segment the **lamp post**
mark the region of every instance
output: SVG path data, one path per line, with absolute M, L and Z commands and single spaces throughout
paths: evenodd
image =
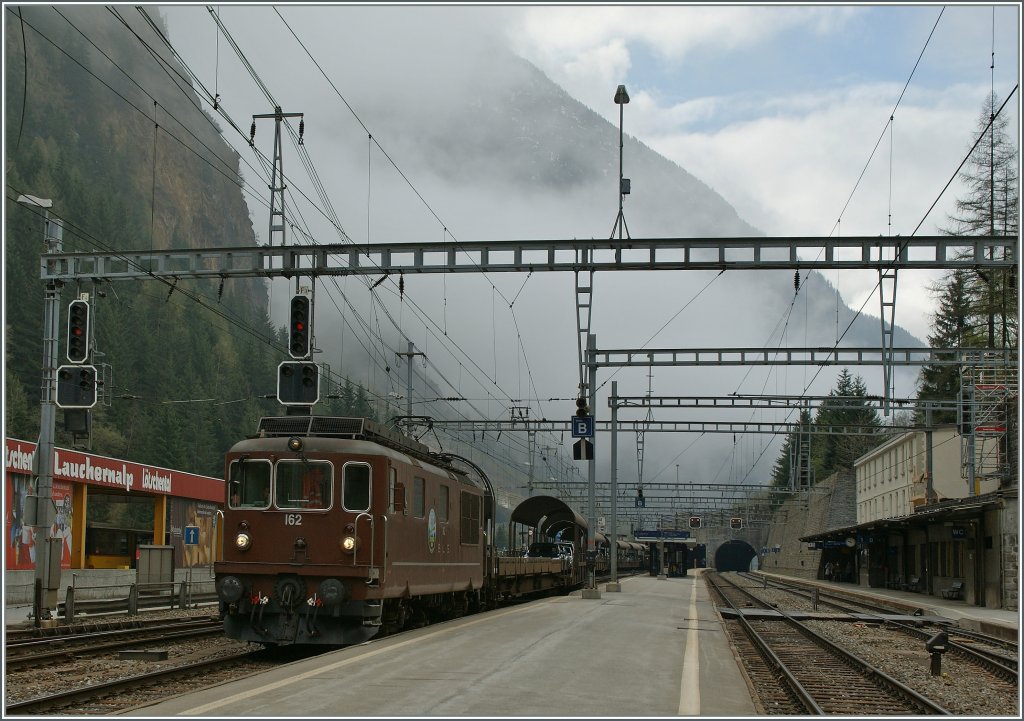
M 623 179 L 623 106 L 631 101 L 624 85 L 618 85 L 613 101 L 620 107 L 619 140 L 619 190 L 618 213 L 612 235 L 613 239 L 617 229 L 619 241 L 623 238 L 622 233 L 625 223 L 622 206 L 624 195 L 630 193 L 630 179 Z M 627 238 L 629 237 L 628 228 L 625 228 Z
M 617 381 L 612 381 L 611 388 L 611 399 L 610 468 L 610 531 L 608 535 L 610 563 L 610 580 L 606 587 L 607 592 L 621 592 L 621 585 L 618 581 L 617 560 L 618 541 L 617 536 L 617 416 L 618 405 Z
M 43 619 L 52 619 L 51 610 L 56 608 L 57 591 L 59 584 L 62 540 L 50 538 L 50 530 L 53 520 L 53 508 L 52 495 L 58 354 L 59 310 L 59 299 L 62 282 L 48 281 L 44 294 L 43 365 L 39 439 L 36 450 L 35 462 L 37 473 L 35 494 L 28 499 L 29 505 L 26 509 L 26 522 L 35 528 L 34 541 L 36 550 L 33 613 L 35 627 L 40 627 Z M 52 200 L 39 198 L 29 195 L 19 195 L 17 203 L 44 209 L 44 253 L 62 253 L 62 224 L 60 219 L 50 219 L 49 210 L 52 206 Z M 61 546 L 54 548 L 50 540 L 56 540 Z

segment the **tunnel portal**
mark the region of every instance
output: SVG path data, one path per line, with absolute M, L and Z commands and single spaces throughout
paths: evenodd
M 734 539 L 720 545 L 716 551 L 714 557 L 716 570 L 720 572 L 735 571 L 748 571 L 750 567 L 750 562 L 756 555 L 755 549 L 747 542 Z

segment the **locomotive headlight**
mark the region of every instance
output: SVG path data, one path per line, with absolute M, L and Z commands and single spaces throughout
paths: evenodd
M 341 538 L 340 545 L 341 549 L 345 552 L 352 553 L 358 548 L 358 539 L 354 536 L 348 535 Z
M 294 452 L 298 452 L 302 450 L 303 446 L 302 440 L 297 437 L 290 437 L 287 443 L 289 449 Z
M 251 546 L 252 541 L 250 535 L 244 532 L 240 532 L 236 535 L 235 542 L 236 548 L 241 551 L 247 551 Z

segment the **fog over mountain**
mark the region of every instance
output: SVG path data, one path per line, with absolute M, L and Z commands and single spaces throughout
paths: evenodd
M 222 19 L 284 112 L 304 112 L 306 147 L 347 236 L 355 242 L 438 241 L 617 237 L 619 131 L 506 48 L 499 32 L 489 32 L 468 13 L 445 16 L 442 9 L 337 7 L 329 24 L 312 8 L 282 6 L 282 15 L 319 65 L 314 64 L 269 7 L 221 8 Z M 511 406 L 531 406 L 531 417 L 569 418 L 578 384 L 574 280 L 571 273 L 404 275 L 401 297 L 393 277 L 371 292 L 356 278 L 317 282 L 316 338 L 324 363 L 383 394 L 404 395 L 406 362 L 398 357 L 410 339 L 429 358 L 426 369 L 415 359 L 414 412 L 444 417 L 508 418 Z M 600 272 L 595 276 L 592 328 L 600 349 L 834 347 L 880 347 L 878 296 L 858 316 L 839 299 L 828 275 L 801 273 L 800 292 L 795 294 L 793 271 Z M 623 172 L 633 186 L 623 205 L 628 237 L 761 236 L 736 213 L 725 189 L 713 189 L 629 135 L 629 105 L 624 106 Z M 689 395 L 828 393 L 840 368 L 783 367 L 672 368 L 601 370 L 598 418 L 607 419 L 606 397 L 614 378 L 620 395 Z M 707 434 L 701 437 L 649 434 L 643 477 L 673 480 L 678 462 L 681 480 L 766 483 L 782 440 L 765 435 Z M 242 128 L 252 115 L 274 109 L 221 44 L 214 64 L 215 30 L 204 8 L 165 8 L 172 41 L 208 88 L 218 87 L 224 108 Z M 288 210 L 294 222 L 319 242 L 339 242 L 339 236 L 301 196 L 316 197 L 292 146 L 284 145 L 284 166 L 289 179 Z M 668 412 L 660 411 L 655 420 L 782 421 L 785 415 Z M 619 480 L 635 483 L 637 464 L 633 434 L 624 434 L 619 451 Z M 267 239 L 266 180 L 246 178 L 265 205 L 249 200 L 260 242 Z M 275 281 L 272 297 L 273 316 L 281 322 L 292 287 Z M 896 396 L 913 396 L 916 368 L 899 368 L 896 377 Z M 882 368 L 867 366 L 849 369 L 864 378 L 871 392 L 882 393 Z M 255 147 L 270 156 L 274 123 L 258 122 Z M 558 445 L 567 459 L 572 438 L 538 438 L 538 445 Z M 352 307 L 387 344 L 367 340 Z M 598 466 L 607 474 L 607 442 L 598 438 Z M 923 345 L 897 327 L 895 346 Z M 422 403 L 433 396 L 464 396 L 466 402 Z M 247 150 L 236 135 L 230 139 L 245 157 Z M 289 242 L 307 242 L 293 227 Z

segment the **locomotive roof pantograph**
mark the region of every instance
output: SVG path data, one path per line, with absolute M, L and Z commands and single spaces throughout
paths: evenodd
M 324 437 L 357 440 L 367 440 L 433 463 L 439 463 L 438 455 L 432 452 L 428 446 L 366 418 L 348 417 L 316 416 L 286 416 L 262 417 L 259 422 L 257 434 L 252 438 L 297 436 L 312 437 Z

